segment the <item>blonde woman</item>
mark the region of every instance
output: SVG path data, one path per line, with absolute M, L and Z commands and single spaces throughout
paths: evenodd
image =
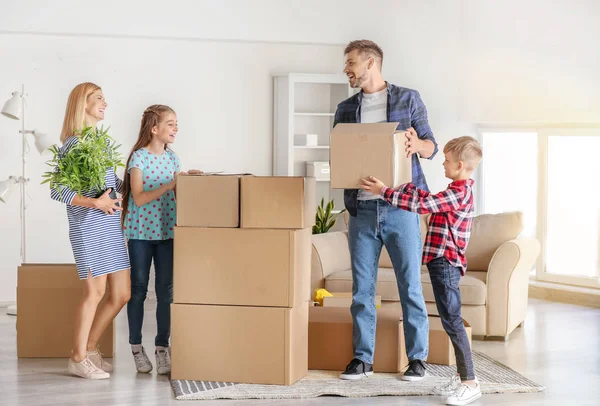
M 130 287 L 129 260 L 122 229 L 119 203 L 122 199 L 110 197 L 111 192 L 121 192 L 122 182 L 110 167 L 106 172 L 105 178 L 107 190 L 97 199 L 93 192 L 85 192 L 81 195 L 63 186 L 60 191 L 55 187 L 51 192 L 52 198 L 66 204 L 70 239 L 79 277 L 82 281 L 84 289 L 76 314 L 73 351 L 68 363 L 68 371 L 74 375 L 89 379 L 107 379 L 113 367 L 103 359 L 97 344 L 102 334 L 130 298 Z M 61 152 L 65 153 L 79 141 L 75 131 L 88 127 L 95 127 L 99 121 L 103 120 L 107 104 L 100 87 L 92 83 L 83 83 L 76 86 L 69 95 L 61 135 L 62 148 Z M 105 294 L 108 281 L 109 297 L 99 305 Z

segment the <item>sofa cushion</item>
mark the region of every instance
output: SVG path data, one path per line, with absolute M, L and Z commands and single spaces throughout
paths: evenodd
M 486 214 L 475 217 L 473 221 L 470 239 L 466 254 L 468 270 L 467 274 L 472 271 L 487 271 L 492 258 L 497 249 L 504 243 L 517 237 L 523 228 L 522 213 L 518 212 L 509 212 L 498 214 Z
M 469 271 L 461 280 L 459 286 L 461 294 L 462 303 L 466 305 L 485 305 L 486 301 L 486 284 L 487 272 L 481 272 Z M 398 289 L 394 271 L 390 268 L 379 268 L 377 281 L 376 294 L 381 296 L 383 301 L 399 301 Z M 335 272 L 325 279 L 325 288 L 330 292 L 352 292 L 352 277 L 351 270 Z M 426 302 L 434 302 L 433 292 L 429 276 L 427 269 L 423 266 L 421 276 L 424 295 Z
M 462 305 L 486 305 L 487 291 L 486 285 L 487 272 L 483 271 L 469 271 L 460 279 L 459 287 Z M 424 297 L 426 302 L 435 302 L 435 299 L 428 271 L 424 271 L 421 278 Z

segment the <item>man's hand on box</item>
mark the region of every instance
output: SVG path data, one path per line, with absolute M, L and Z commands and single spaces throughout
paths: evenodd
M 382 189 L 385 185 L 379 180 L 376 178 L 372 176 L 368 177 L 370 178 L 365 178 L 361 179 L 361 182 L 359 186 L 362 189 L 366 191 L 376 195 L 380 195 Z
M 406 130 L 404 134 L 406 138 L 405 145 L 405 152 L 407 153 L 407 157 L 409 157 L 413 154 L 418 152 L 424 149 L 424 141 L 418 138 L 417 132 L 411 127 Z

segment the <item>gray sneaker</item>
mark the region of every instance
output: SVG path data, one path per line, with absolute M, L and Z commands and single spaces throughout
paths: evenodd
M 132 350 L 137 371 L 141 373 L 148 373 L 152 371 L 153 367 L 145 351 L 143 346 L 140 351 L 134 352 Z
M 171 364 L 170 349 L 157 349 L 155 352 L 157 367 L 157 373 L 160 375 L 165 375 L 171 372 Z

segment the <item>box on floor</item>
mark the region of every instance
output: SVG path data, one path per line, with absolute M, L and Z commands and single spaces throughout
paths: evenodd
M 455 352 L 449 337 L 443 328 L 440 317 L 431 315 L 428 317 L 429 323 L 429 354 L 427 359 L 427 363 L 443 365 L 456 365 Z M 469 324 L 464 320 L 463 320 L 470 345 L 472 342 L 472 330 Z
M 343 371 L 354 356 L 352 339 L 353 335 L 353 323 L 349 308 L 312 306 L 309 310 L 308 357 L 308 369 Z M 383 372 L 396 373 L 404 369 L 408 364 L 408 359 L 406 355 L 403 328 L 402 313 L 400 308 L 390 307 L 377 310 L 376 342 L 373 367 L 375 372 Z
M 236 382 L 241 383 L 290 385 L 307 375 L 307 345 L 308 301 L 295 307 L 289 308 L 173 304 L 171 307 L 172 359 L 171 379 Z
M 310 299 L 311 255 L 311 229 L 294 230 L 274 229 L 220 229 L 176 227 L 174 247 L 174 303 L 286 307 L 293 307 Z
M 24 264 L 18 267 L 17 286 L 17 308 L 18 314 L 16 322 L 17 334 L 17 357 L 22 358 L 35 358 L 39 357 L 62 358 L 70 358 L 73 345 L 76 307 L 81 300 L 83 289 L 83 282 L 79 280 L 76 266 L 72 264 Z M 114 321 L 108 327 L 99 341 L 100 349 L 103 355 L 110 358 L 114 353 Z
M 395 187 L 412 181 L 412 173 L 411 158 L 407 158 L 405 151 L 405 135 L 396 131 L 397 123 L 350 124 L 340 123 L 332 131 L 330 137 L 330 155 L 331 187 L 335 189 L 357 189 L 361 179 L 371 176 L 376 177 L 389 187 Z

